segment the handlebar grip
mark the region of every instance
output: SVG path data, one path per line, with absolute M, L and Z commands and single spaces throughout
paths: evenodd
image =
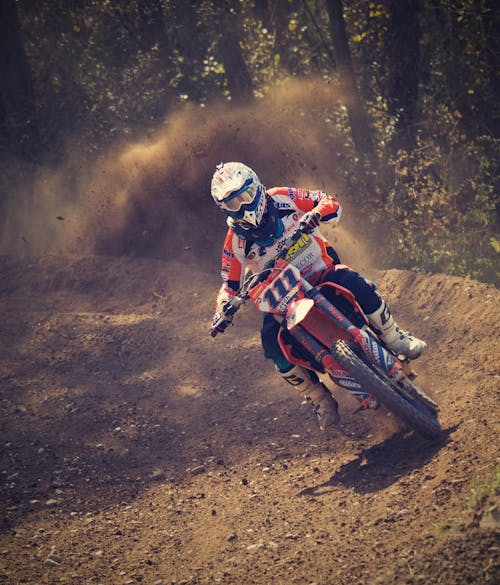
M 212 324 L 210 335 L 214 337 L 219 333 L 224 332 L 227 327 L 232 323 L 232 317 L 239 307 L 231 305 L 229 302 L 223 309 L 223 313 L 216 322 Z

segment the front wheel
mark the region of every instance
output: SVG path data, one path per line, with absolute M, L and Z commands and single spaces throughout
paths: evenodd
M 425 409 L 420 405 L 416 406 L 401 395 L 389 385 L 387 381 L 359 357 L 345 341 L 337 341 L 333 347 L 331 352 L 335 360 L 355 379 L 360 383 L 362 387 L 376 398 L 397 416 L 426 438 L 434 439 L 440 436 L 442 431 L 436 416 Z

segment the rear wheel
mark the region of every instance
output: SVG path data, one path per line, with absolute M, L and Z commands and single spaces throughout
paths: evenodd
M 440 436 L 442 431 L 440 424 L 435 415 L 427 410 L 423 406 L 414 404 L 393 389 L 388 382 L 383 379 L 382 375 L 373 369 L 362 359 L 356 353 L 345 341 L 339 341 L 332 347 L 332 355 L 339 364 L 369 392 L 397 416 L 426 438 L 434 439 Z

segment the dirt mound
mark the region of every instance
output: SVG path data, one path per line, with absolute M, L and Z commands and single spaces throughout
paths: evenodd
M 445 439 L 431 443 L 409 433 L 383 412 L 355 414 L 352 397 L 337 392 L 347 434 L 322 435 L 308 405 L 277 379 L 272 366 L 261 357 L 257 311 L 248 305 L 228 332 L 214 340 L 206 334 L 219 281 L 212 268 L 198 269 L 188 247 L 178 262 L 124 257 L 84 256 L 0 257 L 1 338 L 0 353 L 2 452 L 0 582 L 37 584 L 72 583 L 225 584 L 492 583 L 500 581 L 495 500 L 478 494 L 477 482 L 493 478 L 497 454 L 498 355 L 499 293 L 493 287 L 463 279 L 394 270 L 372 273 L 401 323 L 429 341 L 430 350 L 418 363 L 419 382 L 440 403 Z

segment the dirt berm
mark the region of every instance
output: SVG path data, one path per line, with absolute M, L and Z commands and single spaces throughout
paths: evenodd
M 499 294 L 494 287 L 465 279 L 393 270 L 375 273 L 376 279 L 402 325 L 429 341 L 429 352 L 416 363 L 419 384 L 440 403 L 444 439 L 431 443 L 406 430 L 384 411 L 354 414 L 355 402 L 344 393 L 338 392 L 346 432 L 320 433 L 309 405 L 278 379 L 271 364 L 260 355 L 258 312 L 249 305 L 235 318 L 236 326 L 214 340 L 206 334 L 219 282 L 217 272 L 196 268 L 187 246 L 180 261 L 101 256 L 0 257 L 1 500 L 0 583 L 17 584 L 245 584 L 489 584 L 500 583 L 497 496 L 484 494 L 481 484 L 494 482 L 498 454 Z

